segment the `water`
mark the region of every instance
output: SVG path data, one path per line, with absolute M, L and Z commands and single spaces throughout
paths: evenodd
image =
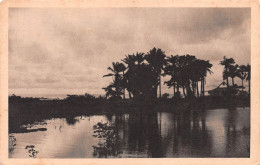
M 236 110 L 220 109 L 209 110 L 201 112 L 187 112 L 180 114 L 176 114 L 167 112 L 124 114 L 114 114 L 85 116 L 81 116 L 71 119 L 61 118 L 49 120 L 31 125 L 24 126 L 30 129 L 41 129 L 37 131 L 26 133 L 14 133 L 9 135 L 9 158 L 89 158 L 112 157 L 172 157 L 249 157 L 250 135 L 250 112 L 249 108 L 237 108 Z

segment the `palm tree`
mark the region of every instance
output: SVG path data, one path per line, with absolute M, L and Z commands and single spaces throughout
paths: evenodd
M 220 64 L 224 66 L 223 77 L 223 79 L 226 79 L 227 83 L 228 88 L 229 86 L 228 78 L 230 77 L 229 72 L 229 67 L 230 65 L 235 63 L 234 59 L 232 58 L 226 58 L 224 55 L 224 60 L 219 62 L 221 63 Z
M 123 79 L 125 74 L 126 68 L 124 64 L 123 63 L 119 63 L 118 66 L 120 72 L 123 72 L 122 79 Z M 123 87 L 123 97 L 125 100 L 125 88 L 126 88 L 124 84 L 125 83 L 121 83 L 121 87 Z
M 177 75 L 178 75 L 178 69 L 177 65 L 179 56 L 178 55 L 174 56 L 172 55 L 169 57 L 167 57 L 165 67 L 163 68 L 164 72 L 163 76 L 169 75 L 170 77 L 171 75 L 171 79 L 168 81 L 164 82 L 164 84 L 165 84 L 170 88 L 172 85 L 173 89 L 173 97 L 175 97 L 176 91 L 176 85 L 177 87 L 177 92 L 179 92 L 179 87 Z
M 165 82 L 166 85 L 170 87 L 173 86 L 174 90 L 174 94 L 175 92 L 175 85 L 177 85 L 177 91 L 179 94 L 179 86 L 182 86 L 183 92 L 184 97 L 193 95 L 194 97 L 195 95 L 199 96 L 199 91 L 198 82 L 201 81 L 201 94 L 204 95 L 203 91 L 204 87 L 205 78 L 208 72 L 212 73 L 210 69 L 213 65 L 209 63 L 209 61 L 200 60 L 195 58 L 197 57 L 190 55 L 177 56 L 179 55 L 175 56 L 171 56 L 166 59 L 167 63 L 163 70 L 164 70 L 164 75 L 170 75 L 171 79 L 170 80 Z M 190 85 L 192 85 L 192 91 L 190 86 Z M 184 91 L 186 90 L 187 92 Z
M 244 80 L 247 76 L 247 67 L 245 65 L 241 65 L 240 67 L 239 65 L 239 70 L 238 71 L 239 75 L 238 76 L 242 81 L 242 92 L 244 87 L 243 80 L 244 82 Z
M 193 93 L 194 97 L 196 94 L 199 98 L 199 90 L 198 83 L 200 80 L 202 85 L 202 79 L 204 82 L 204 80 L 208 71 L 209 72 L 211 73 L 210 68 L 211 67 L 208 61 L 201 60 L 199 59 L 195 59 L 191 64 L 190 62 L 191 74 L 190 76 L 191 80 L 193 89 Z M 202 89 L 205 86 L 202 86 L 201 91 Z M 202 95 L 202 91 L 201 92 Z
M 140 64 L 145 60 L 144 57 L 144 53 L 139 53 L 137 52 L 135 56 L 134 54 L 134 58 L 135 62 L 137 62 L 138 65 L 142 65 Z
M 246 67 L 247 74 L 247 78 L 246 79 L 248 82 L 248 86 L 249 90 L 248 88 L 249 97 L 250 95 L 250 87 L 251 73 L 251 65 L 248 64 Z
M 114 96 L 114 92 L 112 88 L 112 85 L 110 85 L 104 88 L 101 88 L 105 90 L 106 94 L 106 98 L 108 98 L 110 96 Z
M 187 54 L 179 57 L 179 61 L 178 63 L 180 70 L 179 76 L 180 80 L 180 84 L 181 84 L 183 89 L 183 93 L 184 97 L 188 96 L 189 97 L 193 95 L 193 93 L 190 86 L 192 83 L 193 87 L 192 87 L 194 90 L 194 70 L 193 66 L 194 62 L 196 59 L 196 57 L 192 55 Z M 186 92 L 185 94 L 185 90 L 186 88 Z
M 150 64 L 154 72 L 157 74 L 158 80 L 159 81 L 158 84 L 155 84 L 154 93 L 155 97 L 157 97 L 157 90 L 159 84 L 159 95 L 161 99 L 161 72 L 165 63 L 166 63 L 165 58 L 166 56 L 164 51 L 162 51 L 159 47 L 158 49 L 154 47 L 153 49 L 148 52 L 145 56 L 145 60 Z
M 135 56 L 134 54 L 132 55 L 125 55 L 125 57 L 122 61 L 126 64 L 128 65 L 127 68 L 131 68 L 135 63 L 135 59 L 136 61 Z
M 208 61 L 210 60 L 204 61 L 206 60 L 200 60 L 200 67 L 201 65 L 200 69 L 201 67 L 200 71 L 201 75 L 200 73 L 201 87 L 201 92 L 204 97 L 205 93 L 205 85 L 207 74 L 208 73 L 212 74 L 213 72 L 212 73 L 211 68 L 213 65 Z
M 116 89 L 117 95 L 119 97 L 120 97 L 119 92 L 120 94 L 120 89 L 122 81 L 122 75 L 121 77 L 120 72 L 122 72 L 125 70 L 125 66 L 122 63 L 116 62 L 117 63 L 113 62 L 112 65 L 112 67 L 108 67 L 107 69 L 113 72 L 103 76 L 103 77 L 107 77 L 112 76 L 113 78 L 113 82 Z
M 129 94 L 129 98 L 131 99 L 132 98 L 130 90 L 131 91 L 133 91 L 134 85 L 134 80 L 133 75 L 134 77 L 136 72 L 137 72 L 136 68 L 137 69 L 135 65 L 136 65 L 136 62 L 139 67 L 144 60 L 144 53 L 139 53 L 137 52 L 135 56 L 135 54 L 131 55 L 126 55 L 126 56 L 122 61 L 126 64 L 127 64 L 126 70 L 127 68 L 128 70 L 125 75 L 124 77 L 124 81 L 125 85 L 128 90 Z
M 234 78 L 238 76 L 238 65 L 237 64 L 235 65 L 229 65 L 229 74 L 232 79 L 232 86 L 234 86 Z
M 101 89 L 104 89 L 106 93 L 106 98 L 110 98 L 108 97 L 113 98 L 120 98 L 120 95 L 124 94 L 119 90 L 116 89 L 117 86 L 115 82 L 111 82 L 113 83 L 109 83 L 111 84 L 106 87 Z

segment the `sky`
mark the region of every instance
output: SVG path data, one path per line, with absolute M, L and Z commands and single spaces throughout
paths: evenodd
M 29 97 L 63 97 L 69 94 L 81 94 L 88 93 L 97 95 L 106 93 L 101 89 L 107 86 L 112 81 L 112 77 L 102 77 L 110 72 L 106 68 L 110 66 L 112 62 L 121 62 L 125 55 L 140 52 L 146 53 L 154 47 L 163 49 L 166 55 L 182 55 L 187 54 L 194 55 L 200 59 L 209 60 L 213 65 L 212 69 L 213 74 L 207 76 L 205 89 L 208 90 L 215 88 L 222 82 L 222 76 L 223 66 L 218 65 L 225 55 L 228 58 L 234 58 L 236 63 L 240 65 L 250 64 L 250 29 L 251 19 L 250 8 L 9 8 L 9 95 L 14 94 Z M 168 93 L 172 94 L 172 90 L 166 86 L 162 86 L 162 93 Z M 235 79 L 235 83 L 241 84 L 241 79 Z M 162 81 L 170 79 L 168 77 L 164 77 Z

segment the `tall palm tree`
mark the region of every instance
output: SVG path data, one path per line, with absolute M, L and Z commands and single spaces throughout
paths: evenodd
M 154 72 L 157 74 L 158 80 L 159 81 L 158 84 L 155 84 L 154 94 L 156 98 L 157 96 L 157 92 L 158 86 L 159 84 L 159 96 L 161 99 L 161 72 L 165 63 L 166 63 L 165 58 L 166 56 L 164 51 L 162 51 L 159 47 L 158 49 L 154 47 L 153 49 L 148 52 L 145 56 L 145 60 L 150 64 Z
M 118 65 L 119 71 L 123 73 L 122 78 L 124 78 L 126 69 L 125 65 L 123 63 L 119 63 Z M 121 83 L 121 85 L 123 88 L 123 97 L 125 100 L 125 88 L 126 88 L 124 83 Z
M 171 56 L 166 58 L 166 63 L 164 69 L 163 67 L 164 72 L 163 76 L 169 75 L 170 77 L 171 75 L 171 79 L 168 81 L 164 82 L 164 84 L 165 84 L 170 88 L 172 85 L 173 89 L 173 97 L 177 96 L 176 95 L 176 85 L 177 87 L 177 92 L 179 92 L 178 74 L 178 69 L 179 71 L 178 64 L 178 60 L 179 56 L 177 55 L 175 56 L 171 55 Z
M 192 55 L 187 54 L 179 57 L 179 64 L 178 64 L 180 68 L 180 83 L 182 86 L 183 90 L 183 94 L 186 98 L 187 95 L 189 97 L 193 95 L 193 93 L 191 88 L 190 85 L 193 85 L 193 87 L 192 87 L 194 90 L 194 82 L 193 84 L 194 78 L 194 70 L 193 66 L 194 62 L 196 59 L 196 57 Z M 185 90 L 186 88 L 186 92 L 185 94 Z
M 220 64 L 224 66 L 223 77 L 223 79 L 226 79 L 227 85 L 229 88 L 229 83 L 228 78 L 230 77 L 229 72 L 229 67 L 230 65 L 235 63 L 234 59 L 232 58 L 226 58 L 225 55 L 223 61 L 220 61 Z
M 191 82 L 192 90 L 192 96 L 195 96 L 196 95 L 196 91 L 197 83 L 195 82 L 199 81 L 200 75 L 200 65 L 199 61 L 195 59 L 195 60 L 191 62 L 188 66 L 190 71 L 189 71 L 190 73 L 189 78 Z
M 204 97 L 205 93 L 205 85 L 207 74 L 207 73 L 212 74 L 213 72 L 212 73 L 211 68 L 213 65 L 208 61 L 210 60 L 204 61 L 206 60 L 200 60 L 200 64 L 201 68 L 200 71 L 201 75 L 200 73 L 201 87 L 201 92 Z
M 248 91 L 250 97 L 250 87 L 251 73 L 251 65 L 248 64 L 246 67 L 247 74 L 247 78 L 246 79 L 248 82 Z
M 244 87 L 243 80 L 244 82 L 244 80 L 247 76 L 247 67 L 245 65 L 241 65 L 240 67 L 239 65 L 239 70 L 238 71 L 239 75 L 238 76 L 242 81 L 242 92 Z
M 234 78 L 238 76 L 238 67 L 240 67 L 236 64 L 237 65 L 229 65 L 229 74 L 232 79 L 232 86 L 234 86 Z
M 135 76 L 137 71 L 136 68 L 137 70 L 136 64 L 136 62 L 139 67 L 144 60 L 144 53 L 140 53 L 136 52 L 138 53 L 131 55 L 126 55 L 126 56 L 122 61 L 127 65 L 126 69 L 128 69 L 124 77 L 125 86 L 126 84 L 128 91 L 130 100 L 132 98 L 130 90 L 131 91 L 133 91 L 134 85 L 135 81 L 134 83 L 134 77 L 132 76 Z

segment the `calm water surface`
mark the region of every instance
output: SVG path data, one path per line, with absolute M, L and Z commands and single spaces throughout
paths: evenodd
M 79 116 L 75 118 L 62 118 L 49 120 L 31 125 L 23 126 L 29 129 L 40 129 L 40 131 L 20 134 L 9 134 L 9 158 L 78 158 L 123 157 L 249 157 L 250 135 L 250 112 L 249 108 L 237 108 L 236 110 L 220 109 L 209 110 L 201 112 L 190 112 L 179 114 L 165 112 L 147 113 L 119 114 L 84 116 Z

